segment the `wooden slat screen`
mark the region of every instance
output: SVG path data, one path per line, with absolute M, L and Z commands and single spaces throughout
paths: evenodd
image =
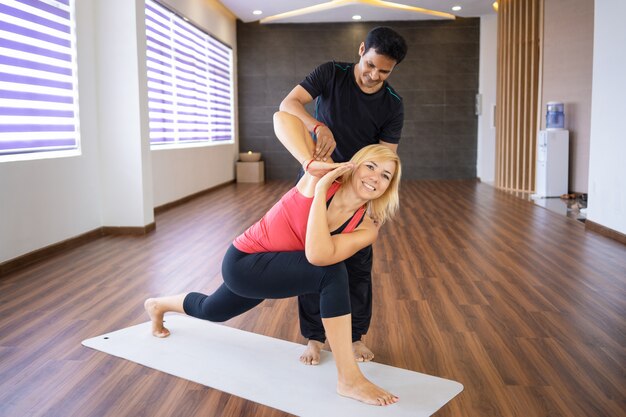
M 532 192 L 535 187 L 535 158 L 539 111 L 540 57 L 540 44 L 542 21 L 543 0 L 500 0 L 498 8 L 498 34 L 496 120 L 496 187 L 506 190 Z

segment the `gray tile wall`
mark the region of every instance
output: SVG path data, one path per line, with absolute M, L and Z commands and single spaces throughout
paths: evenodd
M 241 151 L 261 151 L 266 162 L 266 175 L 268 179 L 294 179 L 299 165 L 273 135 L 272 115 L 288 92 L 319 64 L 331 60 L 354 62 L 358 60 L 358 48 L 370 28 L 386 24 L 405 36 L 409 49 L 406 59 L 394 69 L 389 81 L 403 98 L 405 107 L 405 122 L 399 151 L 403 164 L 403 177 L 410 179 L 452 179 L 476 177 L 477 138 L 477 117 L 474 113 L 474 99 L 478 89 L 479 51 L 479 18 L 446 21 L 398 22 L 296 25 L 292 24 L 265 25 L 237 22 L 239 133 Z

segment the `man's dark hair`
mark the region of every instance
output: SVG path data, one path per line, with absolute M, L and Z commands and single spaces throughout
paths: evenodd
M 407 46 L 403 37 L 389 27 L 380 26 L 372 29 L 367 35 L 364 44 L 366 52 L 373 48 L 377 54 L 386 56 L 396 61 L 397 65 L 405 58 L 407 51 Z

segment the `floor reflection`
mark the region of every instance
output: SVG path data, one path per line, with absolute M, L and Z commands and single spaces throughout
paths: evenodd
M 560 197 L 546 197 L 540 198 L 529 192 L 509 190 L 500 190 L 509 194 L 532 202 L 541 207 L 545 208 L 558 214 L 566 216 L 582 222 L 586 222 L 587 194 L 566 194 Z
M 586 220 L 587 196 L 586 194 L 569 194 L 562 197 L 540 198 L 530 198 L 535 204 L 557 213 L 577 220 L 583 222 Z

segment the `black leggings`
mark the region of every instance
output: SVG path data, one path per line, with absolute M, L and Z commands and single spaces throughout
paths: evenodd
M 330 318 L 350 314 L 350 298 L 347 271 L 344 262 L 324 267 L 314 266 L 308 262 L 303 251 L 291 252 L 271 252 L 248 254 L 240 251 L 231 245 L 224 258 L 222 268 L 224 283 L 210 296 L 199 293 L 190 293 L 185 297 L 183 305 L 185 313 L 191 316 L 215 322 L 226 321 L 249 310 L 268 298 L 275 299 L 314 293 L 320 295 L 320 312 L 322 318 Z
M 370 325 L 372 314 L 372 262 L 373 254 L 371 244 L 344 261 L 349 277 L 349 288 L 351 303 L 352 325 L 352 338 L 353 342 L 361 340 L 363 335 L 367 334 Z M 320 317 L 320 302 L 318 294 L 306 294 L 298 297 L 300 324 L 301 333 L 305 338 L 319 341 L 324 343 L 326 336 Z

